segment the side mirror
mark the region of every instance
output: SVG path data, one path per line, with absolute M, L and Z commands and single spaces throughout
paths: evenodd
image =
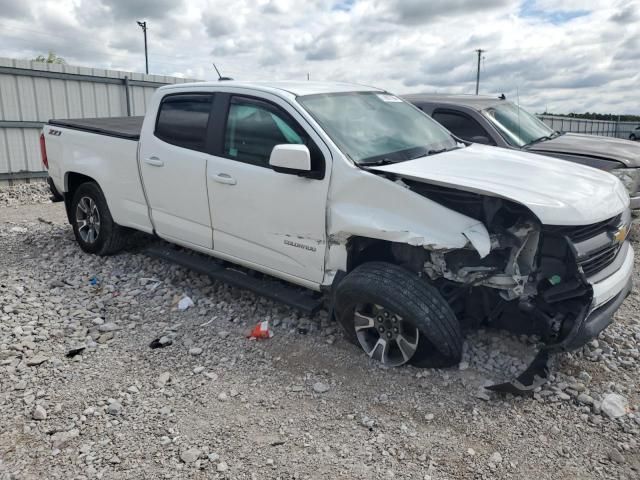
M 471 143 L 475 143 L 487 145 L 491 145 L 492 143 L 490 139 L 488 137 L 484 136 L 475 136 L 470 138 Z
M 274 147 L 270 155 L 269 164 L 275 172 L 293 174 L 304 174 L 311 172 L 311 165 L 310 152 L 307 146 L 298 144 L 281 144 Z

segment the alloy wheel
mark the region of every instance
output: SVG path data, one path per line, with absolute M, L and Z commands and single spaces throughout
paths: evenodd
M 77 205 L 76 212 L 76 222 L 80 236 L 84 242 L 91 244 L 95 243 L 100 232 L 100 216 L 96 202 L 90 197 L 86 196 L 81 198 Z
M 405 364 L 412 358 L 418 347 L 420 333 L 418 329 L 393 311 L 381 306 L 373 304 L 365 304 L 356 306 L 354 313 L 354 327 L 357 338 L 364 351 L 371 357 L 379 361 L 385 366 L 394 367 Z

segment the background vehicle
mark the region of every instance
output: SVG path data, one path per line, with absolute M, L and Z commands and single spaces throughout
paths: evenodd
M 640 126 L 638 126 L 630 133 L 629 138 L 630 140 L 635 141 L 640 140 Z
M 101 256 L 119 251 L 130 228 L 156 234 L 169 242 L 324 294 L 348 338 L 384 365 L 446 366 L 459 362 L 462 349 L 462 324 L 472 327 L 487 323 L 513 329 L 519 326 L 543 336 L 547 347 L 541 354 L 578 347 L 604 329 L 630 290 L 633 251 L 626 237 L 630 220 L 628 196 L 619 181 L 604 172 L 541 156 L 478 145 L 465 145 L 414 106 L 384 91 L 347 84 L 302 82 L 266 83 L 220 82 L 161 87 L 152 98 L 145 118 L 51 120 L 43 129 L 51 179 L 64 196 L 70 222 L 81 249 Z M 304 297 L 297 288 L 262 283 L 187 251 L 168 250 L 159 256 L 312 311 L 317 297 Z M 579 188 L 567 189 L 566 178 L 574 178 Z
M 461 139 L 472 142 L 538 153 L 605 170 L 619 178 L 625 186 L 631 198 L 631 209 L 640 209 L 640 145 L 621 139 L 581 134 L 556 132 L 534 116 L 508 100 L 497 97 L 466 95 L 441 95 L 415 94 L 402 97 L 417 106 Z

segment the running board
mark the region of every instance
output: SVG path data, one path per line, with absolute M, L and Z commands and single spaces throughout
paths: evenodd
M 219 261 L 206 255 L 186 253 L 169 247 L 151 246 L 142 251 L 147 255 L 177 264 L 190 270 L 206 275 L 213 279 L 241 288 L 248 290 L 265 297 L 288 305 L 308 315 L 312 315 L 320 309 L 323 303 L 322 298 L 314 298 L 312 293 L 302 287 L 289 286 L 275 279 L 262 279 L 253 277 L 235 269 L 227 268 Z

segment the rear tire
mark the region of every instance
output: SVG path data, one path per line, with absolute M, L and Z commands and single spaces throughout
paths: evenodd
M 86 252 L 102 256 L 110 255 L 119 252 L 127 243 L 128 233 L 124 228 L 116 224 L 111 215 L 105 198 L 99 186 L 91 181 L 79 186 L 75 192 L 70 207 L 70 217 L 75 237 L 82 250 Z
M 421 367 L 446 367 L 458 364 L 462 354 L 463 337 L 459 322 L 451 308 L 437 290 L 423 279 L 399 266 L 383 262 L 370 262 L 359 266 L 346 276 L 335 289 L 335 316 L 344 329 L 347 338 L 353 343 L 362 347 L 364 352 L 390 366 L 397 366 L 408 363 Z M 385 346 L 379 347 L 375 334 L 392 345 L 385 358 Z M 403 322 L 396 338 L 396 323 L 384 320 L 385 315 L 395 322 Z M 408 359 L 405 350 L 413 350 Z M 413 348 L 402 348 L 400 343 Z M 414 336 L 415 328 L 419 333 Z M 403 340 L 404 335 L 409 341 Z

